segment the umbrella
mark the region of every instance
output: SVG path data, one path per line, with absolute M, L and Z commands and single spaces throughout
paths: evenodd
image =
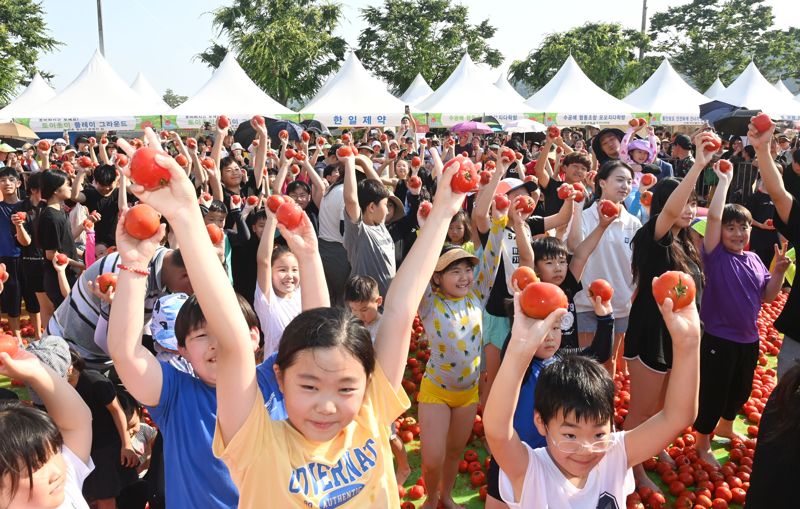
M 331 136 L 329 129 L 323 124 L 319 121 L 314 119 L 307 119 L 300 122 L 300 125 L 304 127 L 306 131 L 318 135 Z
M 503 125 L 502 130 L 511 133 L 545 132 L 547 128 L 545 125 L 536 121 L 528 119 L 521 119 L 509 122 Z
M 493 130 L 491 131 L 497 132 L 502 131 L 502 127 L 499 121 L 493 116 L 488 115 L 484 115 L 484 116 L 471 119 L 473 121 L 481 122 L 486 124 Z
M 748 126 L 752 117 L 761 112 L 761 110 L 756 110 L 738 109 L 720 118 L 713 123 L 715 129 L 720 133 L 735 136 L 746 136 L 748 132 Z
M 479 134 L 491 134 L 493 131 L 491 127 L 484 123 L 475 121 L 467 121 L 458 123 L 451 127 L 450 131 L 455 133 L 466 132 L 474 133 Z
M 304 130 L 303 126 L 294 122 L 269 118 L 265 118 L 267 130 L 269 136 L 275 148 L 279 147 L 278 136 L 279 132 L 284 129 L 289 133 L 289 140 L 300 140 L 301 134 Z M 238 142 L 245 148 L 250 146 L 257 135 L 250 122 L 248 121 L 239 124 L 234 134 L 234 141 Z
M 706 121 L 707 123 L 712 124 L 721 118 L 740 108 L 730 104 L 719 101 L 712 101 L 700 105 L 700 118 Z
M 13 122 L 8 122 L 6 123 L 0 123 L 0 137 L 22 140 L 35 140 L 39 139 L 35 132 L 25 125 Z

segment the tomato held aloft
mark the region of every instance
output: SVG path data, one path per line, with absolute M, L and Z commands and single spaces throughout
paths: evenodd
M 564 200 L 569 197 L 569 196 L 573 190 L 573 186 L 567 183 L 564 183 L 558 188 L 557 193 L 559 199 Z
M 762 112 L 758 114 L 751 119 L 751 122 L 756 129 L 761 133 L 770 130 L 772 125 L 772 121 L 767 114 Z
M 561 132 L 557 125 L 550 125 L 547 129 L 547 136 L 551 138 L 556 138 L 560 136 Z
M 280 131 L 278 136 L 279 136 L 280 139 L 287 139 L 289 138 L 289 134 L 287 130 L 284 129 Z
M 533 212 L 535 207 L 535 202 L 532 197 L 527 195 L 517 196 L 514 203 L 515 209 L 519 211 L 523 214 L 529 214 Z
M 279 206 L 276 212 L 276 216 L 278 223 L 284 225 L 287 229 L 292 230 L 298 227 L 302 221 L 303 211 L 301 207 L 296 203 L 292 201 L 287 201 Z
M 614 217 L 618 216 L 620 212 L 620 205 L 608 200 L 601 200 L 598 205 L 598 209 L 601 214 L 607 217 Z
M 411 189 L 418 189 L 422 186 L 422 182 L 420 178 L 418 176 L 414 175 L 415 176 L 411 176 L 408 180 L 408 187 Z
M 301 138 L 303 142 L 307 142 L 310 141 L 310 135 L 307 131 L 303 131 L 301 134 Z
M 156 162 L 156 155 L 161 152 L 151 147 L 144 147 L 137 150 L 134 154 L 130 162 L 130 177 L 136 183 L 143 186 L 147 190 L 151 190 L 165 185 L 169 183 L 171 177 L 168 169 L 161 166 Z
M 185 155 L 181 154 L 177 154 L 179 155 L 175 156 L 175 161 L 180 165 L 178 166 L 184 167 L 188 164 L 188 160 Z
M 224 236 L 224 232 L 217 225 L 212 223 L 213 224 L 207 224 L 206 227 L 210 239 L 213 245 L 216 245 L 223 241 Z
M 253 206 L 257 204 L 259 199 L 257 196 L 252 195 L 247 197 L 247 204 L 251 206 Z
M 157 211 L 147 204 L 141 203 L 131 208 L 127 213 L 125 217 L 124 228 L 127 233 L 134 238 L 141 240 L 148 239 L 157 233 L 159 229 L 161 216 Z
M 515 160 L 516 156 L 515 152 L 511 149 L 507 147 L 504 147 L 501 152 L 501 159 L 502 159 L 509 162 Z
M 647 173 L 642 176 L 641 181 L 642 185 L 648 186 L 652 186 L 656 182 L 657 178 L 653 174 Z
M 411 162 L 411 166 L 416 168 L 421 166 L 421 161 L 420 157 L 416 156 L 413 156 Z
M 114 273 L 105 273 L 100 275 L 97 279 L 97 283 L 99 290 L 103 293 L 107 293 L 108 289 L 111 288 L 116 289 L 117 279 L 117 275 Z
M 494 202 L 496 210 L 504 210 L 509 207 L 510 203 L 509 199 L 508 199 L 507 195 L 503 194 L 497 194 L 494 198 Z
M 513 272 L 511 279 L 512 284 L 516 284 L 516 287 L 523 291 L 529 284 L 538 282 L 539 280 L 535 273 L 535 271 L 529 267 L 525 266 L 521 266 Z
M 90 157 L 86 156 L 82 156 L 78 158 L 77 162 L 80 167 L 85 168 L 91 168 L 92 166 L 92 161 Z
M 424 200 L 426 201 L 421 202 L 418 211 L 419 215 L 423 218 L 427 218 L 429 215 L 432 209 L 432 204 L 430 201 Z
M 461 157 L 460 162 L 460 168 L 452 178 L 451 183 L 452 189 L 456 192 L 461 193 L 465 193 L 477 191 L 479 182 L 479 177 L 476 169 L 472 161 Z M 447 163 L 460 159 L 457 158 Z
M 215 162 L 212 158 L 208 157 L 204 157 L 200 162 L 201 162 L 201 166 L 206 169 L 211 170 L 215 168 Z
M 553 284 L 543 282 L 529 283 L 522 292 L 520 299 L 520 304 L 523 312 L 529 317 L 536 319 L 545 319 L 549 314 L 558 309 L 567 309 L 568 305 L 568 300 L 562 289 Z
M 227 116 L 223 115 L 220 115 L 217 119 L 217 126 L 221 129 L 226 129 L 231 125 L 230 120 Z
M 51 146 L 49 141 L 47 140 L 40 140 L 37 144 L 37 148 L 43 152 L 50 150 Z
M 283 195 L 279 195 L 273 194 L 268 197 L 266 202 L 267 207 L 272 213 L 276 213 L 278 209 L 281 205 L 287 201 Z
M 645 206 L 650 206 L 652 202 L 652 196 L 653 196 L 652 192 L 648 191 L 644 191 L 640 196 L 640 203 Z
M 60 253 L 59 253 L 55 255 L 56 264 L 61 265 L 65 265 L 68 263 L 69 259 L 66 254 Z
M 602 302 L 610 301 L 613 295 L 614 291 L 609 282 L 603 279 L 597 279 L 591 283 L 588 292 L 591 298 L 600 297 Z
M 729 160 L 723 159 L 722 158 L 719 162 L 718 167 L 720 172 L 722 173 L 726 173 L 730 172 L 733 168 L 732 164 Z
M 0 352 L 4 352 L 8 354 L 12 358 L 16 355 L 19 349 L 19 344 L 17 338 L 13 336 L 5 334 L 0 333 Z
M 492 173 L 488 171 L 485 170 L 480 172 L 479 176 L 481 185 L 486 185 L 490 182 L 492 175 Z
M 691 276 L 683 272 L 677 271 L 668 271 L 661 275 L 653 284 L 653 294 L 656 301 L 660 306 L 666 298 L 670 298 L 673 302 L 673 310 L 678 310 L 690 304 L 694 301 L 696 290 L 695 283 Z

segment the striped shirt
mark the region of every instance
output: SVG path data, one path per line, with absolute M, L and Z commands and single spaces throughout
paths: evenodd
M 118 273 L 119 253 L 114 252 L 99 259 L 87 268 L 73 286 L 69 294 L 63 302 L 55 311 L 47 326 L 47 334 L 60 336 L 67 340 L 92 369 L 102 369 L 111 365 L 111 360 L 106 350 L 106 333 L 95 340 L 96 331 L 101 332 L 106 329 L 110 310 L 110 305 L 96 297 L 86 283 L 96 281 L 97 277 L 105 273 Z M 147 281 L 146 299 L 144 303 L 145 323 L 149 321 L 152 310 L 158 298 L 167 293 L 167 289 L 161 280 L 161 270 L 164 257 L 169 250 L 160 246 L 156 251 L 149 265 L 150 274 Z

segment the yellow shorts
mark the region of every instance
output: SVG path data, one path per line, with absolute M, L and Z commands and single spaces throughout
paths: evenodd
M 430 381 L 427 377 L 423 377 L 419 392 L 417 399 L 418 403 L 439 404 L 443 404 L 452 408 L 463 407 L 478 403 L 479 399 L 479 388 L 477 384 L 472 388 L 462 391 L 453 391 L 442 388 Z

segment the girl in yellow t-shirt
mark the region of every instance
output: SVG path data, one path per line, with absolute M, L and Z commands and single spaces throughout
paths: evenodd
M 428 282 L 418 274 L 432 274 L 451 217 L 456 213 L 464 196 L 453 191 L 449 182 L 460 164 L 453 164 L 442 176 L 429 221 L 396 276 L 387 294 L 385 310 L 373 349 L 368 331 L 343 311 L 330 308 L 315 232 L 304 213 L 298 226 L 291 231 L 280 224 L 278 228 L 297 257 L 303 279 L 302 313 L 285 328 L 273 370 L 283 393 L 288 420 L 270 421 L 256 379 L 256 368 L 251 349 L 251 336 L 224 271 L 215 255 L 197 206 L 194 190 L 184 171 L 168 155 L 158 154 L 154 162 L 170 171 L 168 185 L 148 191 L 134 184 L 130 189 L 144 202 L 153 206 L 168 220 L 180 244 L 188 274 L 207 321 L 208 339 L 205 354 L 210 369 L 216 370 L 217 421 L 213 450 L 227 465 L 240 494 L 239 508 L 283 507 L 344 508 L 367 507 L 400 508 L 389 443 L 389 424 L 410 405 L 401 385 L 414 314 Z M 150 147 L 159 147 L 157 136 L 148 128 L 145 133 Z M 354 156 L 340 157 L 347 170 L 352 171 Z M 133 156 L 133 151 L 124 141 L 120 145 Z M 441 171 L 441 161 L 434 154 L 435 163 Z

